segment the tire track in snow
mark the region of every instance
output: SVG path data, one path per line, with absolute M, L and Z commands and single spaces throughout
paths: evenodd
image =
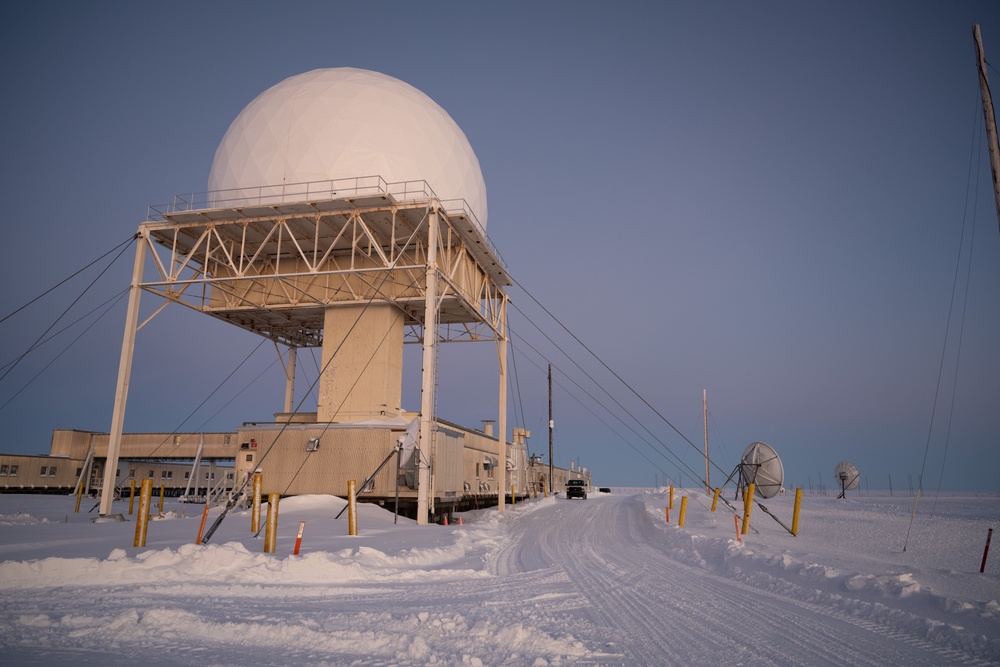
M 669 537 L 653 524 L 640 498 L 599 497 L 586 501 L 563 501 L 524 515 L 513 530 L 513 538 L 498 557 L 497 574 L 511 576 L 521 568 L 562 568 L 589 605 L 595 624 L 606 625 L 619 640 L 616 647 L 627 654 L 629 664 L 712 664 L 725 663 L 772 665 L 796 664 L 865 665 L 901 664 L 916 665 L 955 664 L 988 664 L 975 658 L 922 639 L 903 629 L 856 617 L 831 606 L 812 603 L 754 587 L 731 577 L 682 563 L 668 556 Z

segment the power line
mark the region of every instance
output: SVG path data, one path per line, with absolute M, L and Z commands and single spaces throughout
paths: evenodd
M 0 377 L 0 382 L 34 349 L 40 344 L 42 340 L 51 330 L 66 314 L 90 289 L 110 268 L 121 255 L 128 246 L 124 243 L 115 248 L 122 247 L 119 253 L 70 304 L 49 326 L 36 340 L 33 344 L 14 361 Z M 102 257 L 106 256 L 114 250 L 107 252 Z M 134 241 L 136 237 L 134 237 L 130 240 Z M 129 246 L 131 241 L 128 242 Z
M 108 251 L 50 288 L 0 319 L 1 323 L 43 297 L 74 277 L 99 261 L 116 250 L 123 245 L 128 244 L 137 237 L 134 235 Z

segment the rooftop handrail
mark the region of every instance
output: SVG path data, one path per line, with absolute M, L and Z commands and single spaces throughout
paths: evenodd
M 379 175 L 367 176 L 218 190 L 175 194 L 171 203 L 148 206 L 146 222 L 162 222 L 169 214 L 221 208 L 231 208 L 311 201 L 322 199 L 342 199 L 357 196 L 390 195 L 399 201 L 410 201 L 438 197 L 425 180 L 413 180 L 388 183 Z M 448 216 L 465 215 L 473 221 L 475 230 L 504 268 L 506 264 L 465 199 L 449 199 L 440 201 Z

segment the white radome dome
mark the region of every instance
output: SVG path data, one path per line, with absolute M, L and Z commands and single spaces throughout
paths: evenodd
M 377 72 L 351 68 L 329 68 L 309 71 L 289 78 L 269 88 L 248 104 L 231 124 L 216 152 L 208 183 L 209 192 L 379 175 L 388 183 L 424 180 L 441 200 L 464 199 L 485 231 L 487 216 L 486 189 L 479 162 L 464 133 L 444 109 L 419 90 L 402 81 Z

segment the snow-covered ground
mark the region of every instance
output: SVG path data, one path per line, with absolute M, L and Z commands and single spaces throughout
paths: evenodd
M 714 514 L 703 491 L 677 493 L 667 525 L 664 493 L 592 493 L 587 500 L 539 499 L 512 506 L 502 515 L 491 509 L 463 514 L 463 525 L 419 527 L 376 506 L 359 505 L 359 536 L 349 537 L 346 518 L 332 520 L 344 501 L 326 495 L 281 500 L 276 554 L 263 554 L 263 537 L 252 536 L 249 512 L 232 512 L 208 545 L 195 545 L 202 508 L 168 501 L 162 517 L 149 523 L 146 548 L 134 548 L 135 523 L 92 523 L 87 499 L 77 515 L 72 497 L 0 495 L 0 664 L 23 665 L 706 665 L 1000 665 L 1000 534 L 983 574 L 979 571 L 988 529 L 1000 526 L 1000 496 L 922 498 L 904 551 L 913 498 L 805 496 L 797 538 L 755 507 L 750 533 L 737 542 L 732 512 L 721 503 Z M 764 502 L 784 523 L 791 523 L 792 498 L 783 496 Z M 306 522 L 300 556 L 291 555 L 300 520 Z M 681 496 L 689 495 L 685 527 L 677 526 Z M 127 500 L 114 510 L 128 513 Z

